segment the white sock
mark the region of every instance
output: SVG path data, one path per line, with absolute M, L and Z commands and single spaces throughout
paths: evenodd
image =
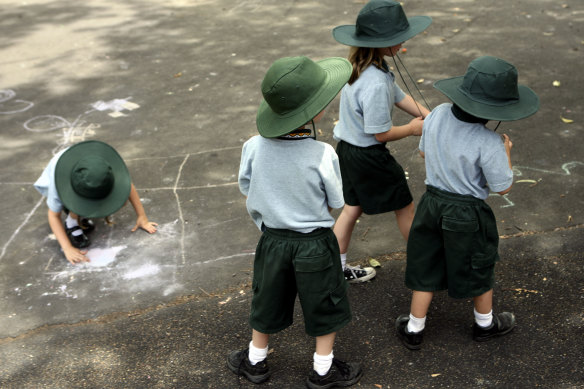
M 72 218 L 70 213 L 69 215 L 68 213 L 65 223 L 68 229 L 76 226 L 78 226 L 78 222 L 76 218 Z M 84 232 L 81 230 L 77 230 L 72 233 L 73 236 L 78 236 L 82 234 Z
M 342 267 L 344 270 L 346 267 L 347 253 L 341 253 L 340 256 Z
M 267 358 L 268 351 L 268 347 L 267 345 L 265 349 L 258 348 L 253 345 L 253 341 L 250 341 L 248 358 L 252 366 L 262 361 Z
M 485 328 L 490 326 L 492 323 L 493 315 L 493 313 L 492 309 L 489 313 L 485 314 L 482 314 L 477 311 L 474 309 L 475 322 L 481 327 Z
M 319 375 L 324 376 L 330 369 L 332 365 L 333 357 L 333 351 L 328 355 L 320 355 L 315 352 L 313 356 L 313 368 Z
M 418 318 L 414 316 L 410 313 L 409 317 L 410 319 L 407 326 L 407 331 L 411 333 L 416 333 L 421 331 L 424 330 L 425 326 L 426 316 L 422 318 Z

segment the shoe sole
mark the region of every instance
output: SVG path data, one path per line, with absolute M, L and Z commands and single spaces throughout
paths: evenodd
M 313 383 L 308 379 L 306 382 L 306 386 L 310 389 L 328 389 L 336 387 L 346 387 L 351 386 L 355 384 L 359 381 L 362 376 L 363 372 L 361 371 L 360 371 L 357 376 L 353 379 L 349 381 L 343 381 L 335 382 L 324 385 L 317 385 Z
M 244 376 L 251 382 L 255 384 L 260 384 L 268 380 L 271 375 L 271 371 L 263 375 L 257 376 L 252 375 L 245 371 L 240 370 L 238 366 L 233 366 L 229 360 L 227 362 L 227 367 L 234 373 L 239 376 Z
M 375 271 L 363 277 L 347 280 L 348 283 L 360 283 L 368 281 L 376 276 L 376 272 Z

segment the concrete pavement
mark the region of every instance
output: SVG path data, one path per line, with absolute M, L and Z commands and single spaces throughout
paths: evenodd
M 255 113 L 261 97 L 258 84 L 274 59 L 290 55 L 307 55 L 313 59 L 346 55 L 347 49 L 333 41 L 330 31 L 337 24 L 351 24 L 365 1 L 190 0 L 122 2 L 99 0 L 88 2 L 33 0 L 16 3 L 0 0 L 0 151 L 0 192 L 4 201 L 0 243 L 0 387 L 252 387 L 223 367 L 226 352 L 249 343 L 248 315 L 253 254 L 259 234 L 249 219 L 236 180 L 241 144 L 255 133 Z M 584 387 L 583 356 L 583 191 L 584 153 L 581 148 L 583 79 L 580 69 L 584 47 L 584 7 L 578 2 L 529 1 L 489 2 L 447 0 L 435 5 L 417 0 L 403 3 L 407 15 L 432 15 L 433 23 L 426 33 L 406 42 L 403 60 L 432 107 L 447 100 L 430 86 L 437 79 L 463 74 L 469 61 L 483 54 L 500 56 L 518 66 L 521 81 L 536 91 L 541 98 L 541 111 L 526 120 L 502 124 L 498 131 L 512 137 L 515 182 L 510 195 L 489 198 L 499 224 L 502 260 L 497 269 L 496 307 L 517 313 L 519 325 L 511 336 L 491 343 L 474 344 L 467 333 L 472 320 L 468 304 L 439 296 L 433 306 L 423 351 L 413 354 L 400 345 L 393 332 L 393 319 L 408 309 L 409 293 L 403 285 L 404 245 L 392 215 L 364 216 L 356 227 L 349 260 L 361 263 L 374 256 L 383 263 L 374 282 L 350 287 L 355 319 L 339 336 L 335 354 L 364 361 L 363 387 Z M 46 221 L 46 206 L 32 185 L 54 152 L 83 139 L 98 139 L 113 145 L 125 159 L 150 219 L 161 224 L 157 234 L 129 233 L 135 219 L 130 206 L 115 214 L 113 228 L 99 222 L 94 235 L 93 264 L 71 267 L 64 259 Z M 310 366 L 312 340 L 304 336 L 299 312 L 295 326 L 272 339 L 270 362 L 276 372 L 266 387 L 299 387 Z M 388 146 L 407 171 L 416 202 L 424 190 L 424 166 L 416 151 L 417 139 L 407 139 Z M 338 102 L 334 100 L 320 125 L 319 139 L 332 143 L 332 124 L 338 116 Z

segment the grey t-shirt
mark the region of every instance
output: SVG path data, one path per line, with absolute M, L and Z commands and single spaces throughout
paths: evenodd
M 66 149 L 53 156 L 41 175 L 34 184 L 35 189 L 42 195 L 47 198 L 46 203 L 50 210 L 56 213 L 63 211 L 63 205 L 58 195 L 55 183 L 55 170 L 57 162 Z
M 342 88 L 339 111 L 339 120 L 334 129 L 334 139 L 338 141 L 342 140 L 355 146 L 366 147 L 382 143 L 375 138 L 375 134 L 386 132 L 392 127 L 392 112 L 394 104 L 400 102 L 406 95 L 395 82 L 395 75 L 391 72 L 385 72 L 371 64 L 352 85 L 347 84 Z
M 238 179 L 240 190 L 247 198 L 247 209 L 254 222 L 261 230 L 263 224 L 269 228 L 293 230 L 304 234 L 321 227 L 332 227 L 335 222 L 327 207 L 340 208 L 344 206 L 342 183 L 337 155 L 331 145 L 308 138 L 300 140 L 285 140 L 264 138 L 258 135 L 246 141 L 243 147 Z
M 500 135 L 490 130 L 480 123 L 467 123 L 459 120 L 453 115 L 451 110 L 452 104 L 441 104 L 433 110 L 424 120 L 423 131 L 419 146 L 420 150 L 425 153 L 426 184 L 453 193 L 465 195 L 471 195 L 477 198 L 486 199 L 489 194 L 489 188 L 494 192 L 500 192 L 510 187 L 513 181 L 513 173 L 510 167 L 504 145 Z

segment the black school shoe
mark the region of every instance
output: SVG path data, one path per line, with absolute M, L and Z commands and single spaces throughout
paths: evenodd
M 312 370 L 306 382 L 306 386 L 311 389 L 324 389 L 338 387 L 348 387 L 358 382 L 363 374 L 360 365 L 357 363 L 346 363 L 334 358 L 330 370 L 323 376 L 319 375 L 316 371 Z
M 248 349 L 238 351 L 234 351 L 228 356 L 227 365 L 230 370 L 236 374 L 244 376 L 253 383 L 258 384 L 265 382 L 270 376 L 271 372 L 267 364 L 267 358 L 260 362 L 252 366 L 248 357 Z
M 95 228 L 94 222 L 90 219 L 83 218 L 82 220 L 81 218 L 81 225 L 83 230 L 85 234 L 87 234 L 93 231 Z
M 90 244 L 90 242 L 88 238 L 85 234 L 83 230 L 80 226 L 75 226 L 71 228 L 65 228 L 66 232 L 67 235 L 72 245 L 76 248 L 80 249 L 88 247 Z M 72 233 L 76 231 L 78 230 L 82 231 L 82 233 L 78 235 L 74 236 Z
M 490 340 L 491 338 L 504 335 L 508 333 L 515 327 L 516 321 L 514 314 L 509 312 L 503 312 L 493 316 L 493 321 L 490 326 L 485 328 L 481 327 L 475 322 L 473 326 L 473 338 L 475 341 L 482 342 Z
M 396 320 L 395 324 L 398 336 L 401 340 L 405 347 L 411 350 L 419 350 L 423 341 L 423 330 L 419 332 L 415 333 L 408 332 L 407 327 L 408 323 L 410 319 L 408 314 L 401 314 Z

